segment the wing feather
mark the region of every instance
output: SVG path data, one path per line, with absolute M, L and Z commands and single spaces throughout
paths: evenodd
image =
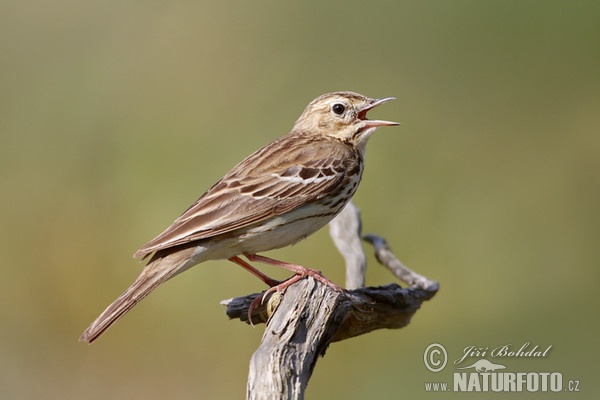
M 360 154 L 349 145 L 335 138 L 315 138 L 305 134 L 291 133 L 275 141 L 252 154 L 235 167 L 205 193 L 163 232 L 135 253 L 134 257 L 145 257 L 156 251 L 228 233 L 281 215 L 303 206 L 321 197 L 326 193 L 341 185 L 348 171 L 360 159 Z

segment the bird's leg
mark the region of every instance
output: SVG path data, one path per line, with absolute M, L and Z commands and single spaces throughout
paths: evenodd
M 284 262 L 255 254 L 244 254 L 250 261 L 254 261 L 276 266 L 292 271 L 295 275 L 283 281 L 278 281 L 269 277 L 257 269 L 252 266 L 247 262 L 236 256 L 228 260 L 242 267 L 260 279 L 265 283 L 270 286 L 264 293 L 253 300 L 248 309 L 248 320 L 251 325 L 252 321 L 251 315 L 253 310 L 257 308 L 266 298 L 270 294 L 274 292 L 283 292 L 288 287 L 307 276 L 311 277 L 339 292 L 345 292 L 345 290 L 323 276 L 321 272 L 316 270 L 297 265 Z
M 252 266 L 248 263 L 240 258 L 236 256 L 227 259 L 230 261 L 242 267 L 260 279 L 271 288 L 276 287 L 282 283 L 277 280 L 271 278 Z
M 230 261 L 242 267 L 260 279 L 270 287 L 270 288 L 251 302 L 248 311 L 248 320 L 251 325 L 252 323 L 252 319 L 251 317 L 252 311 L 258 307 L 270 293 L 277 291 L 283 291 L 285 288 L 303 278 L 303 276 L 298 274 L 295 275 L 282 282 L 271 278 L 254 267 L 242 259 L 236 256 L 227 259 Z
M 311 269 L 298 265 L 288 263 L 255 254 L 244 254 L 249 260 L 277 266 L 291 271 L 301 278 L 306 276 L 310 276 L 333 289 L 340 292 L 345 292 L 345 289 L 342 288 L 323 276 L 321 272 L 317 270 Z M 298 280 L 293 277 L 277 285 L 275 290 L 282 291 L 289 286 Z M 272 288 L 268 290 L 273 290 L 273 286 Z

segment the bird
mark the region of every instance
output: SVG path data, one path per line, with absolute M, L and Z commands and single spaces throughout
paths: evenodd
M 309 275 L 337 290 L 342 290 L 318 271 L 256 254 L 294 244 L 324 227 L 344 208 L 356 191 L 363 173 L 366 143 L 377 127 L 398 125 L 397 122 L 367 119 L 367 112 L 375 107 L 394 99 L 390 97 L 375 99 L 350 91 L 325 93 L 311 101 L 295 123 L 291 131 L 249 155 L 209 189 L 165 230 L 138 250 L 133 257 L 149 260 L 139 275 L 127 290 L 105 309 L 100 315 L 81 335 L 80 341 L 92 343 L 121 317 L 161 284 L 197 264 L 211 260 L 226 259 L 245 268 L 275 290 L 282 291 L 291 284 Z M 295 273 L 292 277 L 282 282 L 272 279 L 254 267 L 249 262 L 257 262 L 279 266 Z

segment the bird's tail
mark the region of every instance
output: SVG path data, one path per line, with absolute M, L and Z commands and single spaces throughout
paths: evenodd
M 111 304 L 102 313 L 81 335 L 79 340 L 84 342 L 91 343 L 104 333 L 107 329 L 145 297 L 153 290 L 162 283 L 191 266 L 190 259 L 192 249 L 186 249 L 181 251 L 162 256 L 158 254 L 154 256 L 129 288 Z

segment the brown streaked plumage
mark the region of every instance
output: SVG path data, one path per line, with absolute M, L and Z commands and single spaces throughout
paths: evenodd
M 307 106 L 290 133 L 278 139 L 250 155 L 236 166 L 206 192 L 162 233 L 138 250 L 134 256 L 144 258 L 153 255 L 133 284 L 100 315 L 81 336 L 80 340 L 91 343 L 124 314 L 160 284 L 200 262 L 215 259 L 227 259 L 245 268 L 271 286 L 273 290 L 282 290 L 300 277 L 310 275 L 333 287 L 338 288 L 316 271 L 256 255 L 257 253 L 290 245 L 308 236 L 324 226 L 341 211 L 354 194 L 362 176 L 365 148 L 368 138 L 377 127 L 398 124 L 393 122 L 372 120 L 365 118 L 368 110 L 391 99 L 374 100 L 352 92 L 335 92 L 318 97 Z M 245 255 L 249 260 L 277 265 L 292 271 L 297 275 L 283 284 L 271 279 L 241 259 L 239 255 Z

